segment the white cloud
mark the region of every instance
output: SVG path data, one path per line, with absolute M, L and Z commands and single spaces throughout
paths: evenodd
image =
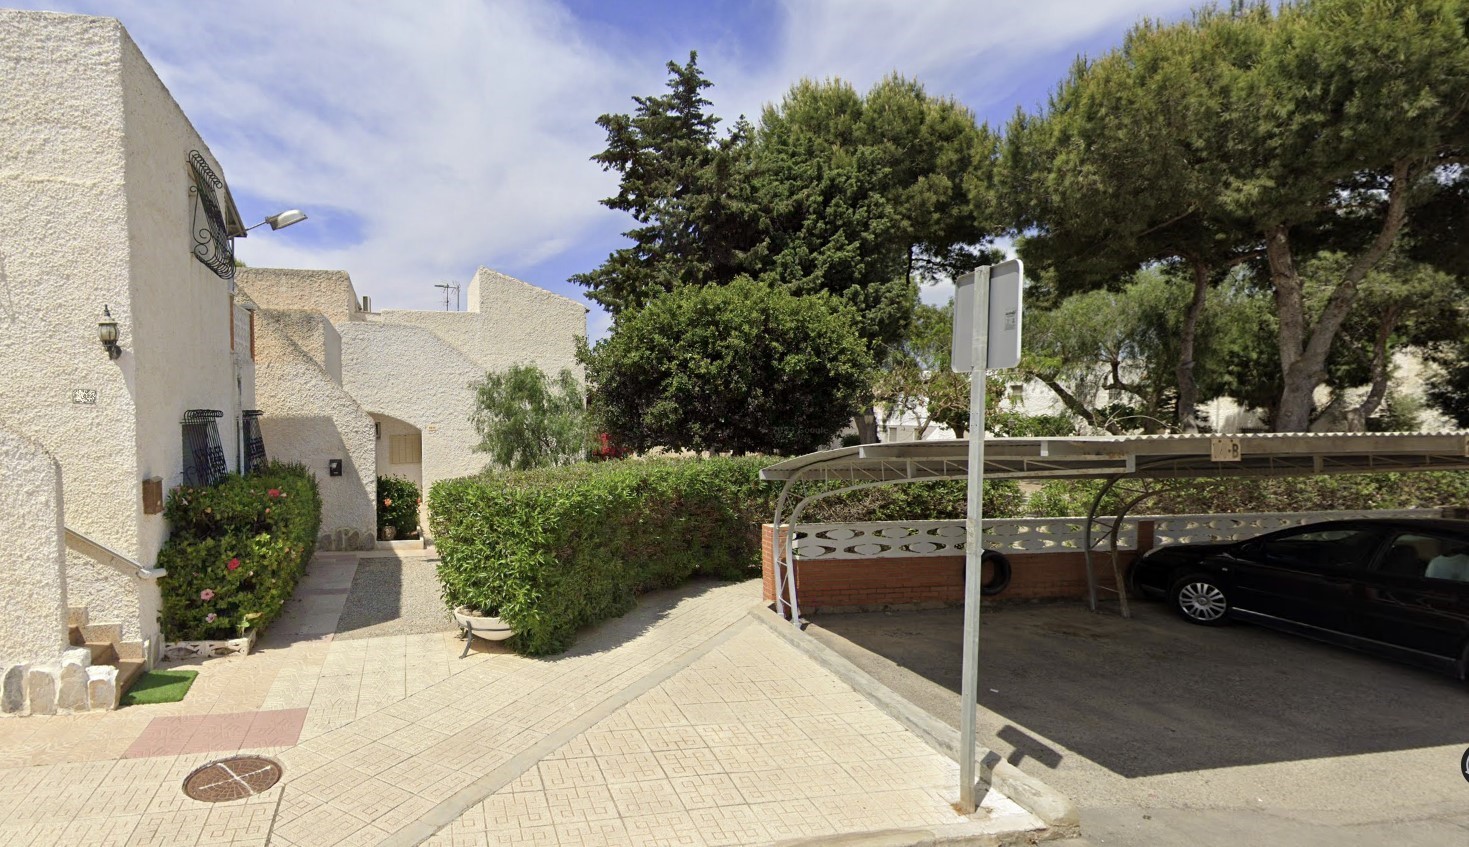
M 577 21 L 557 5 L 536 2 L 354 3 L 312 1 L 221 5 L 178 2 L 84 4 L 76 10 L 119 16 L 215 153 L 235 193 L 255 201 L 244 211 L 255 220 L 287 206 L 304 208 L 313 220 L 280 234 L 258 229 L 238 245 L 239 256 L 252 265 L 343 268 L 382 305 L 433 307 L 435 281 L 467 280 L 477 265 L 530 265 L 566 249 L 587 227 L 611 214 L 595 202 L 615 189 L 615 179 L 588 160 L 604 143 L 595 116 L 624 107 L 628 95 L 660 84 L 661 68 L 607 52 L 582 36 Z
M 253 265 L 347 269 L 362 290 L 384 306 L 434 308 L 436 281 L 466 281 L 479 264 L 508 269 L 602 254 L 620 245 L 609 236 L 628 221 L 596 203 L 615 189 L 615 178 L 587 159 L 605 143 L 596 115 L 630 110 L 630 96 L 663 90 L 665 61 L 694 46 L 716 87 L 712 94 L 719 115 L 755 114 L 802 76 L 841 76 L 864 88 L 892 69 L 924 79 L 932 92 L 960 94 L 978 110 L 1007 97 L 1036 56 L 1123 29 L 1144 12 L 1170 15 L 1186 5 L 1185 0 L 1113 2 L 1042 0 L 1025 5 L 943 0 L 916 3 L 881 0 L 792 0 L 776 7 L 778 40 L 772 51 L 741 42 L 743 33 L 667 52 L 669 43 L 631 28 L 581 22 L 559 4 L 526 0 L 354 4 L 341 0 L 263 0 L 225 5 L 185 0 L 56 0 L 45 7 L 120 17 L 224 166 L 227 178 L 252 220 L 290 206 L 307 210 L 313 221 L 280 233 L 258 230 L 238 245 L 241 258 Z M 576 295 L 560 278 L 528 280 Z M 606 326 L 605 316 L 593 311 L 593 328 Z M 1043 72 L 1054 82 L 1054 62 Z

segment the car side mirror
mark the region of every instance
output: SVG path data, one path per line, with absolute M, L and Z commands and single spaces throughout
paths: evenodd
M 1259 542 L 1248 542 L 1237 547 L 1237 552 L 1242 555 L 1247 556 L 1252 558 L 1259 557 L 1263 550 L 1263 545 Z

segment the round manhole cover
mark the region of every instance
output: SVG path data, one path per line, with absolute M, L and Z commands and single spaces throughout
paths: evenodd
M 282 766 L 273 760 L 257 756 L 237 756 L 211 762 L 192 771 L 184 780 L 183 791 L 190 798 L 206 802 L 224 802 L 242 799 L 266 791 L 279 781 L 283 773 Z

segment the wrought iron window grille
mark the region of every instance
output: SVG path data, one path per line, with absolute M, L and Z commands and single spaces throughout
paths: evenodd
M 222 279 L 232 280 L 235 275 L 233 238 L 228 234 L 217 193 L 226 187 L 199 151 L 193 150 L 189 155 L 192 183 L 189 190 L 194 199 L 191 224 L 194 257 Z
M 208 409 L 193 409 L 186 412 L 182 420 L 184 483 L 191 486 L 215 485 L 229 473 L 217 426 L 217 419 L 223 417 L 223 411 Z
M 242 435 L 244 442 L 244 465 L 243 472 L 248 473 L 255 469 L 264 465 L 267 461 L 267 456 L 259 419 L 262 413 L 258 410 L 244 410 L 242 414 Z

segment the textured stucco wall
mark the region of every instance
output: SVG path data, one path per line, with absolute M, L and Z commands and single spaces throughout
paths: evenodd
M 367 413 L 293 338 L 333 339 L 329 343 L 339 347 L 336 331 L 319 312 L 260 310 L 257 315 L 256 401 L 262 412 L 261 425 L 268 455 L 276 460 L 301 462 L 315 472 L 323 502 L 320 546 L 326 549 L 371 549 L 376 534 L 374 422 Z M 328 476 L 328 459 L 343 459 L 343 476 Z
M 483 377 L 483 369 L 435 334 L 424 329 L 373 322 L 354 323 L 338 326 L 342 336 L 343 386 L 367 411 L 398 419 L 421 429 L 423 450 L 422 479 L 425 490 L 439 479 L 476 473 L 487 464 L 488 456 L 472 452 L 479 439 L 468 421 L 473 397 L 469 384 Z
M 229 469 L 239 470 L 238 427 L 241 409 L 249 407 L 253 390 L 231 347 L 231 285 L 193 257 L 194 205 L 188 166 L 190 151 L 199 150 L 222 180 L 224 171 L 136 46 L 123 32 L 121 45 L 129 240 L 129 271 L 135 327 L 132 342 L 136 360 L 137 473 L 130 505 L 139 517 L 135 557 L 146 566 L 152 564 L 169 531 L 162 515 L 143 516 L 137 488 L 139 478 L 161 476 L 167 490 L 183 482 L 182 418 L 187 409 L 215 409 L 225 413 L 216 423 Z M 155 632 L 159 598 L 156 582 L 136 582 L 144 638 Z M 229 203 L 225 191 L 217 194 L 221 207 Z
M 0 519 L 7 530 L 0 537 L 0 582 L 6 593 L 6 614 L 0 616 L 0 666 L 23 664 L 55 664 L 67 646 L 65 562 L 62 514 L 61 467 L 39 444 L 0 426 Z
M 360 308 L 360 300 L 346 271 L 336 270 L 281 269 L 251 267 L 238 269 L 237 281 L 253 300 L 263 308 L 285 310 L 310 310 L 322 312 L 335 324 L 366 319 Z
M 383 323 L 417 326 L 431 331 L 458 349 L 484 371 L 502 370 L 516 364 L 534 364 L 553 376 L 564 368 L 570 368 L 580 381 L 584 377 L 583 370 L 575 359 L 575 337 L 586 335 L 586 307 L 578 302 L 486 268 L 479 268 L 469 286 L 467 312 L 402 310 L 382 310 Z
M 40 444 L 61 464 L 68 525 L 131 556 L 138 554 L 139 482 L 136 406 L 140 373 L 136 347 L 139 329 L 132 302 L 124 104 L 124 35 L 119 24 L 111 19 L 0 10 L 0 171 L 0 362 L 0 419 Z M 96 595 L 95 621 L 120 623 L 136 639 L 141 626 L 136 588 L 123 582 Z M 124 356 L 110 361 L 96 339 L 103 305 L 109 305 L 119 327 Z M 94 598 L 87 573 L 71 577 L 70 603 L 79 604 Z
M 227 414 L 218 423 L 228 463 L 235 467 L 238 411 L 251 402 L 250 367 L 230 353 L 228 284 L 193 259 L 188 151 L 198 150 L 224 173 L 121 25 L 113 19 L 0 10 L 0 195 L 0 383 L 0 417 L 45 447 L 61 464 L 69 526 L 151 567 L 168 531 L 162 516 L 142 515 L 140 480 L 159 475 L 171 487 L 182 477 L 181 415 L 188 408 L 215 408 Z M 152 638 L 157 632 L 158 587 L 68 553 L 68 602 L 87 606 L 92 622 L 121 624 L 125 641 Z M 97 323 L 105 303 L 119 324 L 122 358 L 109 361 L 97 340 Z

